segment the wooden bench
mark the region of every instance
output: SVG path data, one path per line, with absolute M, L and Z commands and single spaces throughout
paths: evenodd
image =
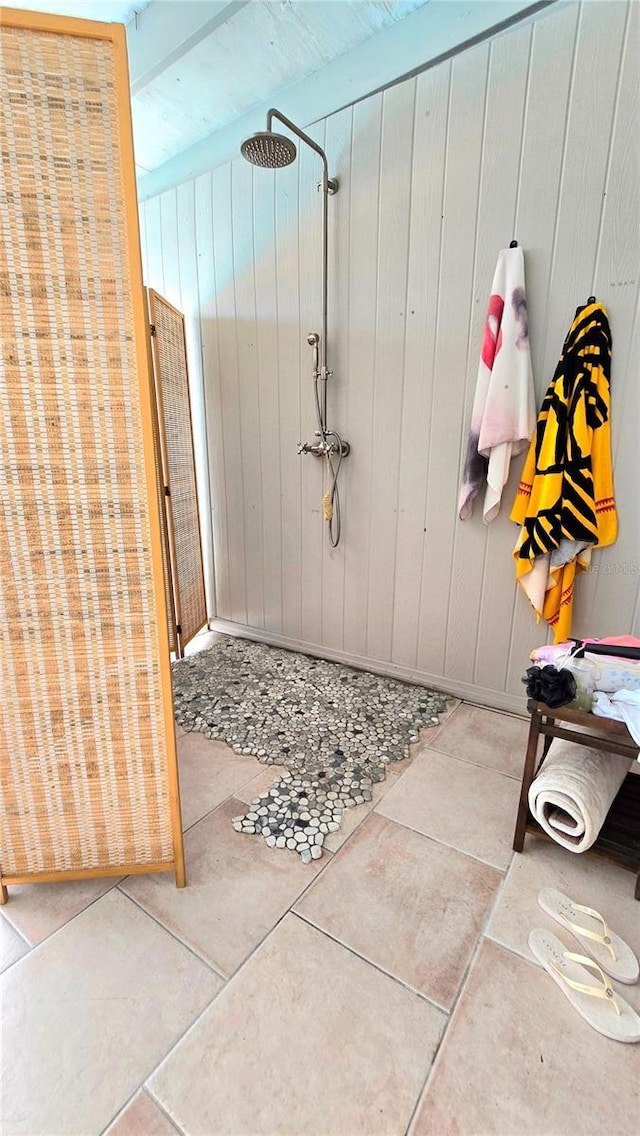
M 526 833 L 530 833 L 548 840 L 553 840 L 540 826 L 531 814 L 528 805 L 529 788 L 545 758 L 553 738 L 559 738 L 637 759 L 639 747 L 630 734 L 625 724 L 565 706 L 555 710 L 530 698 L 527 705 L 531 718 L 513 846 L 516 852 L 522 852 Z M 597 840 L 587 852 L 614 862 L 636 873 L 635 898 L 640 900 L 640 776 L 630 772 L 626 777 L 611 807 Z M 537 761 L 539 739 L 541 735 L 545 738 L 541 758 Z

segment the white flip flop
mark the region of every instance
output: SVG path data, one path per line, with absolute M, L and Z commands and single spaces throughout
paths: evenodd
M 589 958 L 566 950 L 563 943 L 547 930 L 537 929 L 530 932 L 529 947 L 537 960 L 551 976 L 577 1011 L 596 1031 L 613 1040 L 630 1043 L 640 1042 L 640 1017 L 631 1006 L 611 989 L 605 975 L 596 962 Z M 592 985 L 593 972 L 601 981 L 601 985 Z
M 640 966 L 634 953 L 625 941 L 609 929 L 602 915 L 594 909 L 577 904 L 564 894 L 555 889 L 548 888 L 540 891 L 537 902 L 545 912 L 574 935 L 603 971 L 615 980 L 625 984 L 634 984 L 638 979 L 640 972 Z

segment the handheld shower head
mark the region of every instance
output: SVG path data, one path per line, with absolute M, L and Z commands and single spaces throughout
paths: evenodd
M 297 155 L 296 145 L 290 138 L 270 130 L 265 130 L 252 135 L 241 144 L 241 153 L 249 162 L 256 166 L 273 169 L 284 167 L 292 163 Z

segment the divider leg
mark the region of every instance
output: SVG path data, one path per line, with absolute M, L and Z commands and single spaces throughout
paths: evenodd
M 524 765 L 523 776 L 513 843 L 513 851 L 522 852 L 525 834 L 528 805 L 528 791 L 534 776 L 535 762 L 540 732 L 541 716 L 535 709 L 531 715 L 531 719 Z

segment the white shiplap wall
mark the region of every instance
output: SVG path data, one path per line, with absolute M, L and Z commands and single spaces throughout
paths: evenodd
M 210 612 L 235 630 L 425 681 L 497 707 L 522 709 L 521 678 L 530 650 L 546 636 L 515 586 L 511 553 L 517 530 L 508 520 L 521 462 L 515 463 L 501 516 L 487 530 L 479 517 L 459 523 L 456 502 L 488 293 L 498 251 L 515 235 L 525 250 L 531 340 L 538 401 L 547 387 L 575 309 L 593 291 L 609 306 L 614 340 L 613 438 L 620 535 L 616 546 L 595 556 L 595 570 L 579 580 L 574 627 L 575 634 L 640 633 L 640 517 L 637 452 L 640 426 L 638 316 L 638 3 L 594 2 L 558 6 L 414 78 L 328 118 L 309 131 L 324 145 L 341 190 L 330 202 L 330 421 L 353 445 L 342 477 L 343 541 L 336 551 L 329 547 L 321 518 L 322 483 L 319 462 L 296 454 L 297 441 L 312 438 L 314 423 L 307 331 L 319 329 L 320 201 L 316 193 L 317 159 L 303 147 L 296 164 L 274 174 L 236 160 L 145 203 L 141 214 L 147 282 L 186 312 L 201 479 Z

